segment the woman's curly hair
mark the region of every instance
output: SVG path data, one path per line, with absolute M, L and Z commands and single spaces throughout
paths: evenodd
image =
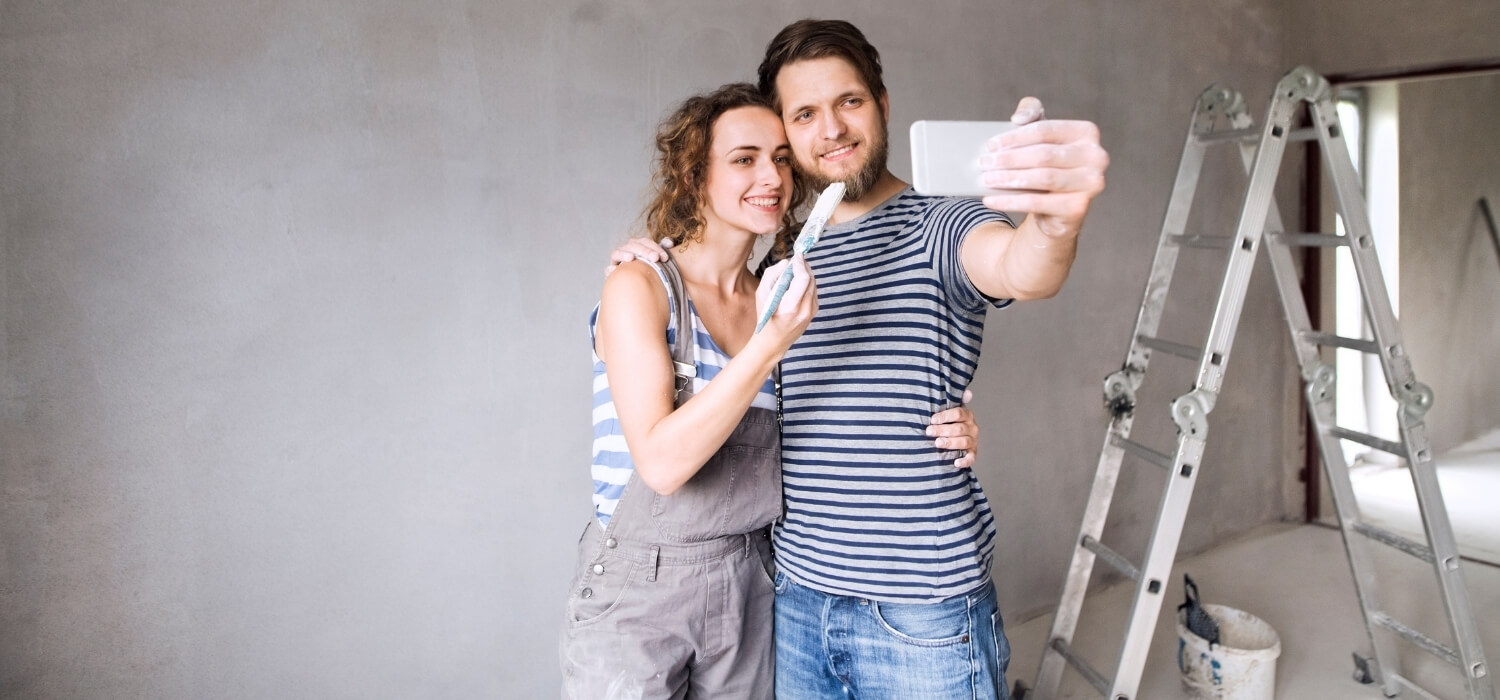
M 648 234 L 655 240 L 670 239 L 676 248 L 701 239 L 705 224 L 701 214 L 714 126 L 720 116 L 733 109 L 749 106 L 763 107 L 775 113 L 767 99 L 750 83 L 730 83 L 711 92 L 690 97 L 659 126 L 655 141 L 657 152 L 653 177 L 653 195 L 645 210 L 645 223 Z M 799 176 L 793 175 L 791 195 L 782 218 L 783 227 L 776 235 L 775 248 L 787 251 L 795 235 L 795 213 L 802 205 L 806 195 Z

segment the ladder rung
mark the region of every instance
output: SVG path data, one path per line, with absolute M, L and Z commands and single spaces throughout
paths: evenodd
M 1196 139 L 1199 143 L 1208 144 L 1239 141 L 1257 141 L 1261 133 L 1261 128 L 1249 128 L 1226 130 L 1197 136 Z
M 1111 444 L 1124 450 L 1144 460 L 1157 465 L 1168 471 L 1172 470 L 1173 460 L 1172 456 L 1154 450 L 1150 448 L 1112 433 L 1110 438 Z
M 1329 429 L 1330 434 L 1342 439 L 1346 439 L 1400 457 L 1408 457 L 1402 444 L 1386 440 L 1370 435 L 1335 426 Z
M 1093 537 L 1086 535 L 1080 543 L 1082 547 L 1091 551 L 1100 559 L 1111 565 L 1135 581 L 1140 581 L 1140 570 L 1126 558 L 1103 544 Z
M 1351 528 L 1356 532 L 1366 537 L 1384 544 L 1430 563 L 1435 562 L 1435 556 L 1431 548 L 1397 534 L 1366 523 L 1357 523 Z
M 1070 664 L 1102 695 L 1108 696 L 1110 688 L 1109 681 L 1084 659 L 1073 652 L 1065 640 L 1059 638 L 1053 638 L 1050 644 L 1051 648 L 1058 653 Z
M 1287 140 L 1293 142 L 1318 140 L 1317 129 L 1309 128 L 1294 129 L 1287 135 Z
M 1370 354 L 1380 354 L 1379 346 L 1373 340 L 1350 338 L 1322 332 L 1307 331 L 1300 334 L 1302 338 L 1319 345 L 1351 349 Z
M 1426 635 L 1405 625 L 1399 621 L 1380 611 L 1372 611 L 1371 616 L 1372 621 L 1398 634 L 1417 646 L 1455 666 L 1462 667 L 1462 662 L 1457 652 Z
M 1150 348 L 1195 361 L 1201 360 L 1202 350 L 1192 346 L 1143 335 L 1139 335 L 1137 339 L 1138 344 Z
M 1203 144 L 1212 144 L 1226 142 L 1249 141 L 1258 141 L 1262 133 L 1260 128 L 1252 127 L 1251 128 L 1227 130 L 1197 136 L 1196 140 Z M 1288 141 L 1303 141 L 1316 140 L 1317 136 L 1316 130 L 1311 128 L 1293 129 L 1286 137 Z
M 1322 233 L 1277 233 L 1270 236 L 1278 243 L 1290 246 L 1303 247 L 1336 247 L 1349 245 L 1349 238 L 1345 236 Z
M 1169 234 L 1167 238 L 1170 243 L 1180 247 L 1214 249 L 1226 249 L 1232 246 L 1234 237 L 1230 236 L 1208 236 L 1197 234 L 1192 235 L 1176 234 Z

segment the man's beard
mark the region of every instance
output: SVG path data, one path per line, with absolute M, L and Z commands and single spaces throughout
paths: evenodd
M 872 142 L 865 144 L 870 150 L 864 165 L 853 175 L 843 181 L 846 187 L 843 199 L 847 202 L 853 202 L 862 199 L 879 181 L 885 171 L 888 157 L 888 140 L 884 133 L 878 133 Z M 810 168 L 804 168 L 802 173 L 814 192 L 820 192 L 833 182 L 838 181 Z

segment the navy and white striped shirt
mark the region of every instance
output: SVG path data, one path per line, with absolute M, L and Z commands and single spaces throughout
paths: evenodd
M 829 227 L 807 258 L 816 276 L 820 308 L 813 322 L 782 360 L 783 400 L 782 455 L 786 516 L 776 529 L 777 567 L 799 583 L 825 592 L 893 602 L 931 602 L 974 591 L 987 579 L 996 534 L 988 501 L 972 471 L 953 467 L 957 452 L 938 450 L 924 432 L 933 413 L 959 404 L 978 364 L 987 300 L 963 272 L 958 251 L 965 236 L 980 223 L 1009 220 L 972 199 L 924 197 L 908 189 L 858 219 Z

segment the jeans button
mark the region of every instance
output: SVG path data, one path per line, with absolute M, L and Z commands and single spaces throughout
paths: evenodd
M 605 570 L 604 566 L 601 564 L 596 564 L 592 567 L 592 571 L 596 574 L 603 574 Z
M 585 599 L 591 598 L 593 594 L 591 588 L 584 588 L 581 592 L 581 597 Z

